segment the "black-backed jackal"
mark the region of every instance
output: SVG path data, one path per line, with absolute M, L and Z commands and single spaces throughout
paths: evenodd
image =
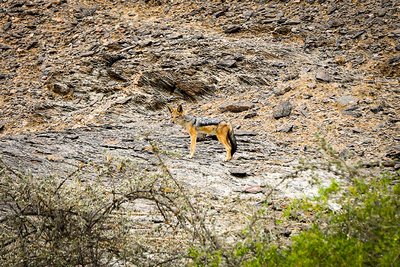
M 168 106 L 168 108 L 171 114 L 171 121 L 176 124 L 180 125 L 185 128 L 188 132 L 190 136 L 191 140 L 190 151 L 190 159 L 194 156 L 196 146 L 196 142 L 198 133 L 202 133 L 210 135 L 216 135 L 217 139 L 222 143 L 226 150 L 226 156 L 225 161 L 230 161 L 237 149 L 237 145 L 233 129 L 231 124 L 222 120 L 218 119 L 204 118 L 199 118 L 191 116 L 185 114 L 181 104 L 176 108 L 172 108 Z

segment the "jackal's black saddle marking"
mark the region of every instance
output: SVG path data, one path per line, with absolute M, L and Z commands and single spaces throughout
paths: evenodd
M 209 126 L 214 125 L 218 125 L 218 124 L 223 121 L 221 119 L 211 118 L 194 118 L 193 125 L 196 127 Z

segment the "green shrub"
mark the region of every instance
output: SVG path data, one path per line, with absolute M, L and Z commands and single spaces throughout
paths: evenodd
M 251 226 L 237 243 L 218 254 L 223 256 L 219 261 L 220 265 L 235 266 L 359 266 L 400 266 L 400 172 L 396 172 L 365 176 L 354 167 L 348 165 L 337 157 L 331 149 L 325 144 L 324 149 L 332 159 L 328 164 L 329 169 L 334 170 L 344 183 L 333 180 L 330 186 L 320 189 L 318 196 L 312 198 L 296 199 L 292 201 L 282 213 L 282 219 L 276 220 L 296 223 L 307 213 L 312 226 L 308 229 L 301 232 L 291 238 L 290 243 L 285 245 L 277 243 L 264 235 L 262 230 L 256 230 Z M 201 257 L 191 257 L 196 266 L 207 266 L 215 257 L 213 249 L 205 251 L 203 247 Z M 270 207 L 264 207 L 264 213 Z M 331 208 L 333 203 L 338 208 Z M 194 255 L 193 250 L 190 256 Z
M 299 201 L 295 200 L 293 205 L 289 206 L 289 210 L 306 208 L 308 211 L 312 206 L 319 216 L 312 228 L 293 237 L 290 246 L 286 248 L 272 245 L 267 241 L 253 240 L 245 245 L 238 243 L 235 248 L 235 255 L 248 258 L 239 263 L 243 266 L 400 266 L 400 184 L 394 184 L 399 182 L 399 173 L 394 173 L 372 178 L 367 180 L 361 179 L 354 180 L 350 187 L 342 187 L 340 197 L 337 197 L 338 187 L 336 183 L 325 190 L 319 191 L 323 196 L 316 198 L 320 201 L 333 197 L 332 192 L 337 196 L 333 199 L 342 205 L 341 210 L 337 213 L 330 211 L 327 204 L 315 203 L 315 199 Z

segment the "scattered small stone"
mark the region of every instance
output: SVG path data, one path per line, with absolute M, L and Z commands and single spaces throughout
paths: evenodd
M 242 29 L 242 27 L 238 25 L 233 25 L 229 26 L 222 30 L 224 30 L 224 33 L 229 34 L 240 32 Z
M 286 229 L 282 231 L 281 234 L 282 235 L 286 237 L 290 237 L 292 233 L 292 231 L 288 229 Z
M 244 116 L 244 119 L 249 119 L 254 117 L 258 115 L 257 114 L 256 112 L 252 112 L 247 114 Z
M 242 101 L 244 102 L 240 102 L 225 104 L 219 107 L 219 108 L 221 112 L 225 112 L 229 111 L 230 112 L 239 113 L 254 108 L 255 105 L 253 103 L 249 102 L 245 101 L 247 102 Z
M 304 99 L 309 99 L 313 97 L 313 95 L 308 93 L 305 93 L 303 96 Z
M 241 192 L 245 193 L 255 194 L 262 193 L 264 191 L 262 187 L 260 185 L 256 185 L 254 186 L 250 186 L 246 188 Z
M 152 40 L 142 40 L 144 41 L 139 41 L 138 44 L 138 46 L 143 48 L 146 47 L 150 46 L 154 43 L 153 42 Z
M 230 58 L 226 59 L 223 59 L 217 63 L 217 67 L 224 68 L 232 68 L 237 66 L 236 60 L 232 59 L 228 59 Z
M 331 19 L 333 20 L 329 20 L 327 26 L 329 28 L 335 28 L 343 26 L 343 24 L 344 24 L 342 20 L 337 19 L 337 20 L 335 19 Z
M 331 80 L 331 78 L 329 74 L 326 70 L 320 69 L 318 71 L 317 69 L 316 76 L 315 75 L 316 79 L 316 80 L 326 82 L 330 82 Z
M 308 107 L 304 104 L 302 106 L 301 104 L 299 111 L 300 109 L 300 113 L 305 117 L 308 117 L 309 115 L 307 109 L 308 111 Z
M 283 80 L 284 81 L 288 81 L 296 79 L 299 77 L 299 73 L 293 73 L 295 74 L 290 74 L 284 77 Z
M 382 105 L 378 105 L 378 106 L 373 107 L 369 110 L 372 110 L 370 111 L 376 114 L 384 110 L 383 106 Z
M 87 52 L 82 52 L 80 56 L 83 57 L 88 57 L 93 55 L 97 52 L 95 51 L 85 51 Z
M 344 110 L 342 113 L 345 115 L 354 116 L 352 117 L 358 118 L 362 116 L 362 113 L 359 111 L 358 110 L 359 107 L 357 105 L 353 105 L 355 106 L 352 106 Z
M 12 24 L 11 22 L 6 22 L 3 27 L 3 30 L 6 31 L 11 28 Z
M 270 24 L 275 22 L 278 20 L 276 18 L 273 18 L 269 19 L 265 19 L 259 22 L 262 24 Z
M 359 31 L 355 33 L 350 37 L 353 39 L 355 39 L 359 37 L 365 33 L 367 32 L 364 30 L 360 30 L 362 31 Z
M 396 56 L 391 58 L 390 58 L 388 62 L 390 66 L 391 65 L 395 65 L 399 63 L 400 61 L 400 56 Z
M 0 50 L 5 50 L 3 51 L 7 50 L 12 49 L 12 47 L 8 45 L 1 43 L 0 44 Z
M 279 26 L 281 27 L 276 27 L 273 32 L 274 34 L 281 35 L 289 35 L 287 34 L 291 33 L 291 27 L 285 26 Z
M 123 76 L 112 69 L 111 68 L 107 68 L 107 74 L 113 79 L 119 81 L 126 82 L 127 80 L 127 79 L 123 77 Z
M 27 45 L 26 49 L 29 50 L 38 46 L 39 42 L 38 44 L 38 41 L 33 41 Z
M 389 117 L 388 122 L 391 123 L 395 124 L 396 123 L 400 122 L 400 118 L 398 117 Z
M 299 28 L 295 27 L 294 26 L 291 30 L 291 32 L 296 34 L 299 33 L 300 33 L 300 32 Z
M 98 8 L 98 6 L 94 6 L 90 8 L 83 8 L 83 7 L 79 9 L 75 16 L 77 19 L 82 19 L 82 18 L 94 15 Z
M 308 88 L 313 89 L 317 88 L 317 84 L 314 82 L 310 83 L 307 85 Z
M 287 20 L 288 19 L 284 17 L 280 17 L 277 21 L 278 24 L 282 24 L 286 22 Z
M 241 74 L 237 76 L 240 81 L 248 85 L 266 85 L 269 83 L 268 80 L 263 77 L 259 76 L 253 76 L 242 74 Z
M 51 90 L 55 93 L 62 95 L 66 95 L 72 92 L 72 89 L 68 87 L 68 85 L 61 83 L 55 83 L 51 85 L 49 85 L 49 86 Z
M 381 17 L 385 16 L 388 10 L 384 8 L 383 8 L 379 10 L 377 14 L 379 16 L 377 17 Z
M 183 35 L 178 33 L 174 34 L 170 34 L 172 35 L 168 36 L 169 39 L 174 40 L 183 38 Z
M 281 96 L 292 90 L 292 87 L 290 85 L 283 87 L 275 88 L 273 91 L 276 97 L 277 96 Z
M 118 98 L 115 102 L 115 104 L 119 104 L 121 105 L 125 104 L 131 100 L 132 100 L 132 96 L 127 96 L 129 97 L 124 97 Z
M 286 68 L 287 66 L 288 65 L 282 62 L 274 62 L 270 65 L 273 67 L 280 68 Z
M 355 105 L 358 101 L 358 99 L 356 97 L 348 95 L 345 96 L 342 96 L 336 99 L 336 102 L 341 105 L 343 106 L 347 106 L 351 104 Z
M 104 53 L 100 56 L 106 61 L 106 66 L 110 67 L 115 63 L 118 61 L 122 60 L 127 58 L 123 55 L 121 54 L 114 54 Z
M 335 4 L 331 6 L 330 6 L 327 11 L 328 15 L 330 15 L 335 12 L 338 8 L 336 4 Z
M 400 160 L 400 145 L 396 145 L 391 147 L 390 147 L 386 153 L 386 157 L 396 160 Z
M 250 10 L 245 11 L 243 13 L 243 17 L 245 20 L 249 20 L 254 14 L 254 12 Z
M 75 140 L 79 139 L 79 135 L 73 134 L 72 135 L 68 135 L 63 138 L 74 140 Z
M 293 131 L 294 127 L 294 125 L 290 123 L 288 124 L 286 124 L 278 128 L 277 131 L 280 132 L 288 133 Z
M 228 10 L 228 8 L 224 8 L 226 9 L 223 9 L 214 13 L 213 16 L 216 18 L 218 18 L 224 15 Z
M 256 132 L 246 131 L 239 131 L 235 132 L 235 135 L 238 136 L 257 136 L 257 133 Z
M 234 169 L 230 169 L 229 172 L 231 175 L 239 178 L 243 178 L 248 176 L 249 174 L 246 170 L 238 168 L 232 168 Z
M 292 104 L 288 101 L 286 101 L 279 104 L 274 108 L 273 115 L 274 118 L 277 119 L 289 116 L 290 115 L 293 108 Z

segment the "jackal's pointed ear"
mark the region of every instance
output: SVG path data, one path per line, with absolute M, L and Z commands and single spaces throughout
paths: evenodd
M 179 106 L 178 104 L 177 111 L 177 112 L 182 113 L 183 112 L 183 108 L 181 104 Z
M 170 113 L 172 113 L 172 109 L 168 104 L 167 107 Z

